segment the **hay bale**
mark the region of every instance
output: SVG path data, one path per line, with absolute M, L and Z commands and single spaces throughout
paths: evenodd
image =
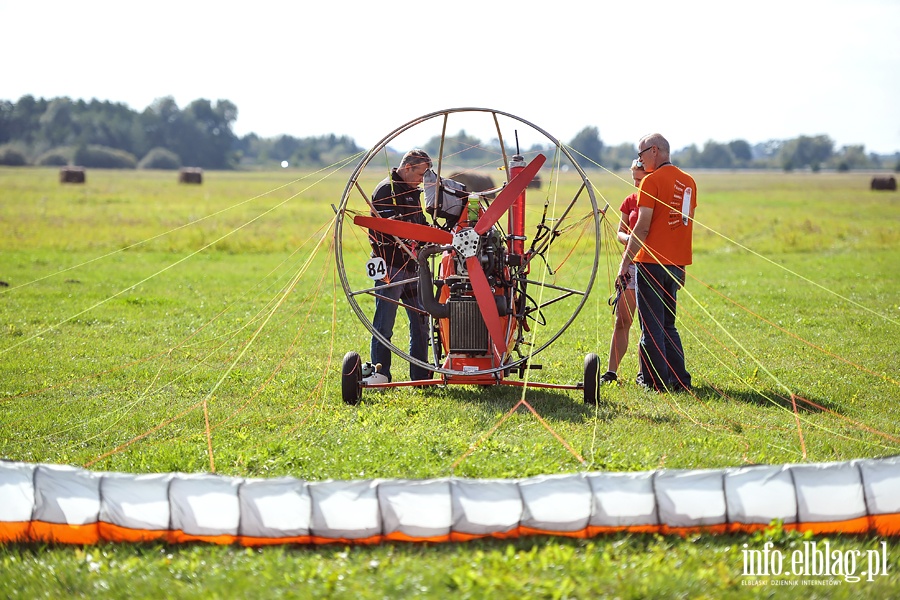
M 897 191 L 897 183 L 894 176 L 884 177 L 879 177 L 877 176 L 872 178 L 871 183 L 871 190 L 876 190 Z
M 179 183 L 192 184 L 202 184 L 202 169 L 197 167 L 186 167 L 179 170 Z
M 84 167 L 76 166 L 67 166 L 60 169 L 59 179 L 61 183 L 70 183 L 83 184 L 86 180 L 86 173 Z
M 489 175 L 472 171 L 456 172 L 448 178 L 465 185 L 468 192 L 481 192 L 487 190 L 494 189 L 496 186 L 493 180 Z M 493 195 L 487 195 L 488 198 L 493 198 Z

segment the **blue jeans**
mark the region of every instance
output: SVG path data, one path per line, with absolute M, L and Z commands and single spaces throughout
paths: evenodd
M 376 331 L 390 341 L 392 337 L 399 301 L 403 302 L 410 324 L 409 347 L 409 356 L 428 363 L 428 314 L 407 308 L 411 306 L 423 310 L 418 294 L 417 272 L 388 266 L 388 278 L 376 282 L 376 295 L 373 325 Z M 370 353 L 372 363 L 382 365 L 380 371 L 392 381 L 391 368 L 392 352 L 373 335 L 371 342 Z M 432 375 L 431 371 L 410 362 L 410 380 L 430 379 Z M 413 279 L 408 285 L 388 286 L 389 282 L 406 280 Z
M 682 342 L 675 326 L 677 305 L 676 298 L 678 289 L 684 286 L 685 278 L 685 267 L 650 263 L 637 263 L 637 281 L 636 290 L 638 315 L 641 331 L 639 352 L 640 372 L 639 377 L 644 384 L 659 390 L 690 388 L 691 376 L 686 370 Z

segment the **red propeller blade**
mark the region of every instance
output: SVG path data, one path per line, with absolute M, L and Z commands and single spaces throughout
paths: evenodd
M 481 266 L 480 259 L 476 256 L 466 259 L 466 265 L 475 296 L 493 344 L 499 359 L 505 354 L 507 350 L 505 329 L 502 325 L 492 290 Z
M 374 231 L 422 242 L 430 242 L 445 245 L 451 244 L 453 240 L 452 234 L 443 230 L 424 225 L 384 218 L 367 216 L 355 216 L 353 222 L 358 225 Z
M 494 201 L 478 220 L 474 228 L 479 235 L 486 233 L 500 218 L 506 212 L 536 175 L 546 159 L 542 154 L 539 154 L 503 188 Z

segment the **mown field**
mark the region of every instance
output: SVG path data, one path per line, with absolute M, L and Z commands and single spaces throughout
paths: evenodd
M 366 396 L 357 408 L 340 402 L 339 362 L 348 349 L 367 354 L 369 334 L 349 309 L 334 268 L 331 222 L 350 172 L 206 173 L 202 186 L 178 185 L 176 173 L 91 170 L 86 185 L 60 185 L 56 170 L 0 168 L 0 458 L 130 472 L 208 471 L 237 476 L 325 479 L 467 477 L 513 477 L 596 470 L 628 471 L 830 461 L 898 454 L 900 434 L 893 411 L 900 396 L 900 193 L 868 191 L 868 174 L 700 172 L 694 263 L 679 299 L 680 328 L 696 390 L 690 395 L 653 395 L 630 383 L 605 389 L 600 406 L 585 406 L 578 392 L 493 387 L 401 388 Z M 0 590 L 4 596 L 201 597 L 754 597 L 776 593 L 780 597 L 887 597 L 900 583 L 900 545 L 887 539 L 891 573 L 874 581 L 817 588 L 751 588 L 741 583 L 741 549 L 771 540 L 787 548 L 802 538 L 776 529 L 757 536 L 611 536 L 585 540 L 542 538 L 435 546 L 390 544 L 374 547 L 289 547 L 259 550 L 196 546 L 0 547 Z M 530 377 L 558 384 L 580 382 L 586 352 L 606 357 L 613 322 L 607 301 L 620 250 L 611 240 L 612 225 L 604 226 L 603 255 L 591 299 L 564 335 L 535 359 L 544 367 Z M 626 175 L 591 173 L 598 195 L 616 209 L 630 190 Z M 569 451 L 529 412 L 522 409 L 486 435 L 523 396 L 573 451 Z M 875 548 L 882 540 L 871 537 L 833 537 L 829 541 L 843 550 Z M 632 346 L 619 373 L 635 375 L 637 331 L 632 331 Z

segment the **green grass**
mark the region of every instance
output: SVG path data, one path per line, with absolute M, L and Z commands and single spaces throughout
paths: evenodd
M 85 186 L 60 185 L 53 169 L 0 169 L 0 282 L 0 375 L 0 456 L 15 460 L 69 464 L 126 472 L 203 471 L 254 477 L 289 475 L 310 480 L 363 478 L 512 477 L 587 470 L 726 467 L 754 463 L 815 462 L 897 454 L 900 437 L 893 410 L 900 393 L 900 194 L 870 192 L 865 174 L 695 173 L 699 188 L 694 264 L 679 300 L 680 327 L 696 389 L 694 395 L 654 395 L 629 384 L 603 390 L 604 404 L 586 407 L 577 392 L 528 390 L 523 397 L 574 450 L 572 454 L 528 412 L 521 409 L 488 437 L 484 436 L 523 396 L 518 387 L 402 389 L 367 395 L 357 408 L 340 401 L 339 364 L 348 349 L 366 354 L 369 336 L 349 308 L 336 276 L 329 225 L 350 171 L 298 176 L 296 172 L 206 173 L 203 186 L 178 185 L 175 173 L 90 171 Z M 295 547 L 254 550 L 200 546 L 103 546 L 84 548 L 13 545 L 0 548 L 0 590 L 5 596 L 210 597 L 755 597 L 762 591 L 741 585 L 741 545 L 762 546 L 762 537 L 702 535 L 688 538 L 618 535 L 585 540 L 545 538 L 435 546 L 392 544 L 369 548 Z M 544 367 L 529 378 L 554 383 L 577 383 L 588 351 L 606 357 L 613 320 L 606 302 L 621 249 L 606 237 L 597 281 L 585 309 L 561 338 L 534 359 Z M 900 583 L 900 545 L 889 539 L 890 575 L 877 580 L 814 590 L 823 597 L 885 596 Z M 608 174 L 591 174 L 599 193 L 616 213 L 628 183 Z M 843 550 L 872 548 L 880 541 L 871 537 L 830 538 Z M 637 330 L 620 373 L 636 372 Z M 810 588 L 778 588 L 778 595 L 809 597 Z M 785 547 L 799 543 L 799 536 L 768 534 Z M 789 399 L 800 397 L 799 428 Z

